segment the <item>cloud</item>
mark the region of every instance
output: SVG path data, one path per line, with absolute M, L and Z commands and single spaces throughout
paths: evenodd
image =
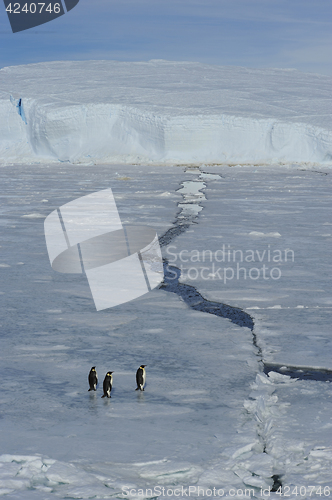
M 7 33 L 5 23 L 1 23 L 0 43 L 7 48 L 0 55 L 0 65 L 19 64 L 46 60 L 75 59 L 102 59 L 141 60 L 158 59 L 199 61 L 214 64 L 259 67 L 293 67 L 301 70 L 328 73 L 332 72 L 331 58 L 329 52 L 332 42 L 331 3 L 323 0 L 246 0 L 122 0 L 80 0 L 78 6 L 66 15 L 51 23 L 29 33 L 15 34 Z M 43 31 L 44 37 L 36 36 Z

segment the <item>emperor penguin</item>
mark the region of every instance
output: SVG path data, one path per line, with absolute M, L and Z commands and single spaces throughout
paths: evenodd
M 103 389 L 104 393 L 102 397 L 102 398 L 107 397 L 107 398 L 111 398 L 111 393 L 113 380 L 112 379 L 112 373 L 115 373 L 111 371 L 108 371 L 104 379 L 103 384 Z
M 98 378 L 97 374 L 96 369 L 95 367 L 92 367 L 89 373 L 88 377 L 89 387 L 90 387 L 88 391 L 96 391 L 96 389 L 98 382 Z
M 148 365 L 140 365 L 136 373 L 136 377 L 137 387 L 135 390 L 139 390 L 144 391 L 144 388 L 146 380 L 146 374 L 145 367 Z

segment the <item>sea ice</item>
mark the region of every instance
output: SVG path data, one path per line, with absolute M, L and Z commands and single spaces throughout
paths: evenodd
M 300 498 L 322 498 L 318 491 L 310 492 L 310 486 L 331 488 L 332 440 L 331 382 L 300 379 L 306 368 L 331 369 L 330 231 L 331 219 L 330 193 L 331 127 L 326 111 L 331 81 L 330 77 L 278 70 L 252 70 L 172 62 L 129 63 L 125 62 L 45 63 L 0 70 L 0 149 L 3 165 L 0 176 L 3 193 L 0 207 L 2 231 L 1 254 L 1 340 L 2 381 L 0 424 L 0 494 L 12 500 L 50 500 L 56 498 L 106 498 L 123 496 L 123 488 L 183 487 L 224 488 L 224 498 L 243 498 L 240 492 L 249 487 L 253 498 L 281 498 L 274 492 L 264 496 L 261 490 L 283 485 L 304 487 Z M 193 285 L 205 299 L 244 309 L 253 318 L 254 328 L 241 327 L 222 317 L 191 309 L 180 296 L 159 288 L 133 301 L 97 313 L 85 276 L 55 273 L 49 265 L 43 228 L 44 218 L 64 204 L 111 186 L 122 223 L 153 227 L 161 238 L 169 229 L 169 240 L 164 239 L 163 255 L 181 270 L 180 284 Z M 88 392 L 87 373 L 95 365 L 100 377 L 114 369 L 114 388 L 110 401 Z M 147 364 L 147 384 L 145 393 L 135 393 L 135 371 L 141 363 Z M 279 372 L 263 373 L 264 364 L 279 367 Z M 212 165 L 213 162 L 247 162 L 241 165 Z M 298 379 L 288 376 L 290 366 L 297 368 Z M 263 158 L 268 165 L 249 165 Z M 318 169 L 309 164 L 300 162 L 321 162 Z M 287 162 L 284 166 L 273 164 L 274 159 Z M 189 169 L 169 164 L 192 164 Z

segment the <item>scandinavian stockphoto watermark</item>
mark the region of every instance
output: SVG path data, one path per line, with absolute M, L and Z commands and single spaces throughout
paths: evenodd
M 164 277 L 161 251 L 156 231 L 150 227 L 123 225 L 120 218 L 111 188 L 109 188 L 74 200 L 62 206 L 47 216 L 44 223 L 45 238 L 50 262 L 53 269 L 61 273 L 67 273 L 86 274 L 94 302 L 97 310 L 107 309 L 132 300 L 144 294 L 158 286 Z
M 177 277 L 174 267 L 181 269 L 181 275 L 183 279 L 196 280 L 200 279 L 205 280 L 219 280 L 226 284 L 230 281 L 235 280 L 278 280 L 282 277 L 281 265 L 287 263 L 294 262 L 295 258 L 295 254 L 293 250 L 289 248 L 283 249 L 272 248 L 269 244 L 265 248 L 255 249 L 235 249 L 229 244 L 223 244 L 221 248 L 214 251 L 208 250 L 185 250 L 177 251 L 177 247 L 173 245 L 168 246 L 166 250 L 168 257 L 168 262 L 167 269 L 170 279 L 176 279 Z

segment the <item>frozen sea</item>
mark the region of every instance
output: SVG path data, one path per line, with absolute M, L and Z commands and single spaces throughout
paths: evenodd
M 262 492 L 281 478 L 283 486 L 301 487 L 305 498 L 319 498 L 308 487 L 331 487 L 332 429 L 330 381 L 300 380 L 275 372 L 264 375 L 262 361 L 285 366 L 330 369 L 330 306 L 327 287 L 331 218 L 326 204 L 331 190 L 329 170 L 304 169 L 297 165 L 267 167 L 237 166 L 168 167 L 156 167 L 109 165 L 93 167 L 61 164 L 2 167 L 1 172 L 2 197 L 1 286 L 1 358 L 2 362 L 0 492 L 10 498 L 123 498 L 130 487 L 134 499 L 139 489 L 192 487 L 191 496 L 201 499 L 194 487 L 224 489 L 226 499 L 238 490 L 252 489 L 251 497 L 263 498 Z M 163 247 L 163 255 L 181 268 L 180 253 L 185 260 L 192 250 L 216 252 L 224 243 L 238 250 L 291 247 L 295 253 L 294 263 L 278 265 L 283 274 L 279 280 L 225 280 L 217 278 L 189 280 L 185 266 L 180 279 L 198 289 L 205 298 L 242 308 L 255 320 L 254 331 L 217 316 L 189 308 L 180 296 L 159 288 L 129 303 L 97 313 L 85 276 L 57 273 L 50 268 L 42 221 L 52 210 L 73 199 L 111 186 L 122 222 L 154 226 L 160 236 L 176 224 L 187 222 L 189 227 Z M 114 388 L 111 400 L 100 399 L 101 391 L 88 393 L 87 374 L 94 364 L 101 380 L 108 369 L 114 371 Z M 147 387 L 143 394 L 135 392 L 135 371 L 142 362 L 147 365 Z M 295 204 L 296 230 L 292 227 L 289 210 Z M 197 262 L 190 262 L 192 278 L 200 268 Z M 262 206 L 268 199 L 270 215 Z M 303 272 L 309 259 L 310 274 Z M 274 206 L 279 203 L 277 219 Z M 287 210 L 279 208 L 287 203 Z
M 49 63 L 0 70 L 1 232 L 0 251 L 1 299 L 0 495 L 11 500 L 134 498 L 295 498 L 316 499 L 330 496 L 332 459 L 331 264 L 331 129 L 327 106 L 330 78 L 280 70 L 225 69 L 196 64 L 155 61 L 148 63 Z M 166 283 L 133 301 L 97 313 L 85 275 L 56 273 L 51 267 L 45 242 L 44 219 L 54 210 L 75 199 L 111 187 L 122 223 L 153 227 L 158 233 L 167 272 Z M 112 399 L 102 399 L 101 381 L 108 370 L 115 372 Z M 146 364 L 147 384 L 144 392 L 135 391 L 135 372 L 140 364 Z M 92 365 L 96 366 L 100 384 L 96 393 L 88 392 L 87 376 Z

